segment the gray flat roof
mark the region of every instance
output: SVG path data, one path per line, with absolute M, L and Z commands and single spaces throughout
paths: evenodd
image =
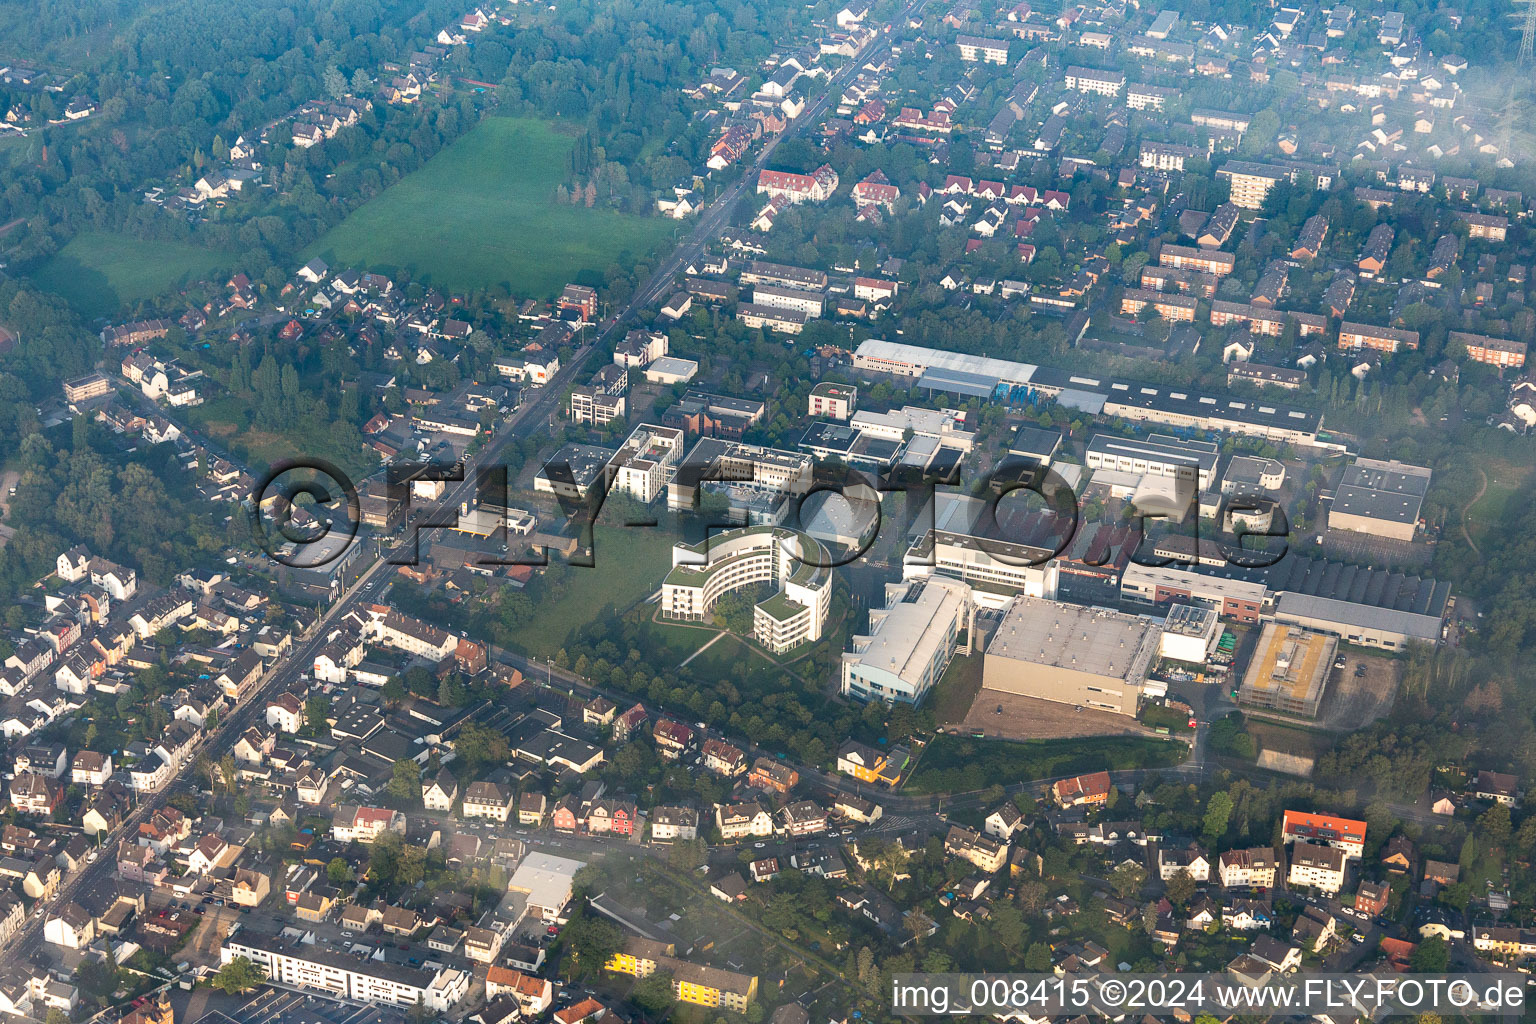
M 1280 594 L 1275 616 L 1282 621 L 1290 617 L 1311 622 L 1329 623 L 1341 627 L 1354 627 L 1398 634 L 1427 641 L 1439 640 L 1441 624 L 1441 617 L 1295 593 Z
M 868 339 L 860 343 L 856 354 L 862 357 L 903 362 L 929 369 L 956 370 L 1011 383 L 1028 383 L 1035 369 L 1035 365 L 1013 361 L 953 352 L 878 339 Z
M 1169 435 L 1155 434 L 1145 438 L 1123 438 L 1099 432 L 1091 437 L 1086 452 L 1120 456 L 1140 457 L 1150 462 L 1196 466 L 1202 471 L 1213 471 L 1219 458 L 1219 448 L 1215 443 L 1181 439 Z
M 856 357 L 897 363 L 920 369 L 920 387 L 988 398 L 999 383 L 1012 387 L 1026 386 L 1056 397 L 1060 404 L 1096 415 L 1102 412 L 1107 402 L 1149 411 L 1312 433 L 1318 430 L 1322 417 L 1317 413 L 1260 400 L 1220 395 L 1117 378 L 929 348 L 878 339 L 866 339 L 857 348 Z M 1206 256 L 1213 255 L 1211 250 L 1194 250 Z
M 1342 513 L 1400 523 L 1416 523 L 1431 477 L 1430 469 L 1393 461 L 1360 459 L 1346 469 L 1334 498 L 1332 510 Z
M 960 395 L 987 399 L 991 397 L 996 388 L 997 378 L 960 370 L 940 368 L 930 368 L 925 370 L 918 382 L 920 387 L 933 391 L 941 391 Z
M 1267 571 L 1267 585 L 1276 594 L 1290 593 L 1399 611 L 1438 618 L 1444 615 L 1450 592 L 1449 582 L 1303 557 L 1291 553 Z
M 1161 632 L 1159 625 L 1152 619 L 1103 609 L 1097 609 L 1020 596 L 1010 606 L 986 650 L 986 656 L 1107 676 L 1141 683 Z
M 1211 622 L 1216 618 L 1216 611 L 1205 606 L 1186 604 L 1176 604 L 1169 607 L 1162 631 L 1184 636 L 1203 636 L 1210 627 Z
M 1049 430 L 1024 424 L 1017 428 L 1008 449 L 1009 453 L 1042 461 L 1051 459 L 1062 443 L 1062 433 L 1058 430 Z

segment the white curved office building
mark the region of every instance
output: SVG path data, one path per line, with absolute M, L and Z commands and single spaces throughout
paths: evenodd
M 663 617 L 684 620 L 703 621 L 721 596 L 752 584 L 772 583 L 778 592 L 754 606 L 754 639 L 776 655 L 821 638 L 830 605 L 833 577 L 829 554 L 821 544 L 806 534 L 784 528 L 764 526 L 724 532 L 696 545 L 677 544 L 673 550 L 673 568 L 662 583 L 661 606 Z

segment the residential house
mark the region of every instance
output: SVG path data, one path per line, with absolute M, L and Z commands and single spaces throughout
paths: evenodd
M 729 778 L 746 772 L 748 768 L 746 755 L 740 748 L 716 739 L 706 739 L 701 748 L 704 767 L 715 773 Z
M 1224 851 L 1218 858 L 1218 874 L 1222 885 L 1227 888 L 1273 888 L 1279 868 L 1279 862 L 1271 849 L 1266 847 Z
M 350 842 L 371 843 L 387 831 L 403 835 L 407 832 L 405 815 L 391 809 L 344 804 L 338 807 L 332 822 L 332 837 L 336 842 L 346 843 Z
M 1208 881 L 1210 876 L 1210 863 L 1204 851 L 1196 845 L 1192 844 L 1187 847 L 1176 849 L 1159 848 L 1157 852 L 1157 865 L 1159 877 L 1166 882 L 1182 873 L 1186 874 L 1197 882 Z
M 996 840 L 959 825 L 952 825 L 946 835 L 945 850 L 947 854 L 966 860 L 984 872 L 994 873 L 1000 870 L 1006 862 L 1009 846 L 1008 842 Z
M 683 806 L 657 806 L 651 810 L 649 818 L 652 840 L 660 842 L 687 841 L 697 838 L 699 814 L 695 808 Z
M 1058 781 L 1052 785 L 1052 795 L 1059 806 L 1066 808 L 1086 805 L 1090 806 L 1106 804 L 1112 783 L 1107 772 L 1099 772 Z
M 716 805 L 716 825 L 723 839 L 729 840 L 750 837 L 770 837 L 774 830 L 773 820 L 768 811 L 755 802 Z
M 1015 804 L 1010 801 L 1004 803 L 990 813 L 984 821 L 984 829 L 986 834 L 1006 841 L 1011 840 L 1014 834 L 1024 827 L 1024 817 Z
M 530 791 L 520 795 L 518 807 L 518 824 L 537 828 L 542 826 L 547 811 L 548 801 L 544 793 Z
M 459 791 L 458 782 L 451 772 L 444 768 L 427 784 L 422 789 L 423 806 L 427 810 L 445 813 L 450 811 L 458 797 Z
M 787 795 L 799 782 L 798 770 L 768 757 L 759 757 L 754 763 L 748 778 L 749 785 L 782 795 Z
M 463 802 L 463 815 L 466 819 L 481 818 L 489 819 L 505 824 L 510 816 L 512 805 L 512 792 L 507 786 L 487 781 L 477 781 L 469 785 L 465 792 Z
M 1302 841 L 1292 843 L 1288 883 L 1293 886 L 1309 886 L 1330 894 L 1337 893 L 1343 885 L 1348 858 L 1343 850 Z

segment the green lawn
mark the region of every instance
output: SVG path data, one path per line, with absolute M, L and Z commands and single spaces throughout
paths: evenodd
M 679 674 L 703 681 L 713 681 L 723 679 L 736 679 L 745 684 L 754 684 L 768 677 L 779 678 L 783 671 L 759 650 L 747 641 L 734 634 L 727 634 L 691 661 Z
M 205 278 L 237 262 L 236 256 L 183 243 L 143 240 L 119 234 L 88 232 L 77 235 L 33 275 L 32 281 L 38 288 L 61 295 L 78 313 L 89 318 L 108 316 L 127 305 L 157 297 L 185 281 Z
M 930 705 L 936 723 L 940 725 L 954 725 L 963 721 L 981 688 L 982 682 L 982 657 L 978 655 L 955 656 L 932 693 Z
M 571 567 L 557 597 L 539 602 L 536 615 L 518 631 L 530 654 L 546 659 L 564 646 L 572 631 L 590 622 L 605 605 L 612 604 L 621 613 L 660 588 L 660 581 L 670 567 L 673 538 L 664 530 L 607 526 L 600 523 L 594 527 L 594 564 L 590 567 Z
M 677 225 L 669 220 L 557 203 L 554 193 L 565 174 L 565 157 L 573 141 L 539 120 L 490 117 L 440 154 L 357 211 L 307 249 L 304 258 L 319 255 L 332 265 L 366 267 L 387 273 L 406 267 L 420 281 L 456 291 L 504 285 L 518 297 L 554 295 L 582 271 L 601 271 L 612 263 L 642 258 L 670 235 Z

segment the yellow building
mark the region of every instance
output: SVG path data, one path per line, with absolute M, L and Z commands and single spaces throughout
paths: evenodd
M 681 961 L 672 961 L 674 993 L 679 1001 L 710 1007 L 722 1006 L 733 1012 L 743 1013 L 756 995 L 758 978 L 722 969 L 692 964 Z
M 756 996 L 757 977 L 683 961 L 672 955 L 675 947 L 671 944 L 630 936 L 621 950 L 613 954 L 605 966 L 608 970 L 643 978 L 662 970 L 671 973 L 673 980 L 673 995 L 680 1001 L 708 1007 L 722 1007 L 741 1014 Z
M 905 748 L 899 747 L 893 749 L 889 754 L 850 739 L 840 748 L 836 761 L 836 767 L 839 772 L 866 783 L 879 783 L 895 786 L 907 765 L 908 754 Z
M 627 938 L 622 949 L 614 953 L 605 966 L 607 970 L 623 973 L 642 978 L 654 973 L 659 962 L 672 957 L 675 952 L 673 944 L 660 942 L 632 936 Z

